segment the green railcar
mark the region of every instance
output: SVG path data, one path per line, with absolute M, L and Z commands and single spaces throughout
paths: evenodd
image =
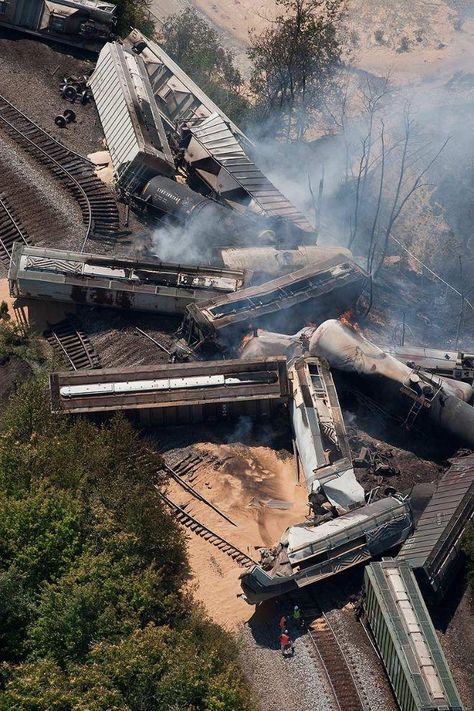
M 422 596 L 412 570 L 407 563 L 385 558 L 384 561 L 370 564 L 364 569 L 365 595 L 364 607 L 368 622 L 384 664 L 401 711 L 465 711 L 460 698 Z

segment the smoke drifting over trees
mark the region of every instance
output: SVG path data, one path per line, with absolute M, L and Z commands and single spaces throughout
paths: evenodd
M 265 128 L 271 127 L 272 133 L 291 139 L 303 140 L 317 110 L 321 108 L 325 97 L 335 90 L 334 71 L 341 58 L 341 45 L 338 33 L 338 23 L 340 19 L 339 3 L 328 0 L 276 0 L 276 4 L 283 11 L 262 33 L 253 35 L 249 55 L 253 63 L 251 86 L 255 99 L 256 118 L 265 122 Z

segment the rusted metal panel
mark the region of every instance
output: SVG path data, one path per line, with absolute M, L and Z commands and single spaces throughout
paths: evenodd
M 350 306 L 361 292 L 366 278 L 365 272 L 352 261 L 343 261 L 337 256 L 317 264 L 277 278 L 255 287 L 247 287 L 234 294 L 218 297 L 210 301 L 188 306 L 183 324 L 183 332 L 189 343 L 193 344 L 202 339 L 215 339 L 224 329 L 239 328 L 248 329 L 248 323 L 254 324 L 258 319 L 271 314 L 279 313 L 308 301 L 313 305 L 326 297 L 325 306 L 340 306 L 342 311 Z

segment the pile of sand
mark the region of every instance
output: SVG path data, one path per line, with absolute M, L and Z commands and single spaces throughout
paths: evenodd
M 274 545 L 288 526 L 304 519 L 308 512 L 306 487 L 297 483 L 293 458 L 281 459 L 275 451 L 267 447 L 247 446 L 240 444 L 201 444 L 196 447 L 203 454 L 210 454 L 216 457 L 215 463 L 200 468 L 196 477 L 192 479 L 192 486 L 235 522 L 235 526 L 228 522 L 204 503 L 197 500 L 176 483 L 172 482 L 169 488 L 169 496 L 197 519 L 254 559 L 259 560 L 258 546 L 266 547 Z M 253 613 L 253 609 L 238 596 L 241 591 L 238 579 L 242 569 L 228 556 L 196 534 L 189 533 L 188 549 L 196 597 L 203 602 L 212 618 L 224 626 L 231 627 L 248 620 Z M 282 506 L 287 504 L 289 508 L 271 508 L 272 501 Z

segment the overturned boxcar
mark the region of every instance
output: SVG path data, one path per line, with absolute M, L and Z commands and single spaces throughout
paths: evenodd
M 256 565 L 240 575 L 241 586 L 246 600 L 249 604 L 256 604 L 327 578 L 393 548 L 405 540 L 412 528 L 412 517 L 409 503 L 398 495 L 387 497 L 321 524 L 301 523 L 287 529 L 278 546 L 263 557 L 261 565 Z
M 257 286 L 245 288 L 237 294 L 220 297 L 188 307 L 183 321 L 182 332 L 190 346 L 194 347 L 199 343 L 226 338 L 239 338 L 265 319 L 265 326 L 294 331 L 295 321 L 300 321 L 302 326 L 324 313 L 341 313 L 353 305 L 363 288 L 365 281 L 365 272 L 352 261 L 336 256 L 316 264 L 269 281 Z
M 421 517 L 413 534 L 403 545 L 396 559 L 407 562 L 414 571 L 424 595 L 432 603 L 440 602 L 459 571 L 461 560 L 461 540 L 465 527 L 472 517 L 474 510 L 474 454 L 451 459 L 452 465 L 439 481 L 432 497 Z
M 53 373 L 50 377 L 50 384 L 52 408 L 54 412 L 68 414 L 89 414 L 113 412 L 120 410 L 139 419 L 143 423 L 174 425 L 188 422 L 217 421 L 245 416 L 254 417 L 268 416 L 288 401 L 288 387 L 285 358 L 270 358 L 252 361 L 224 360 L 182 364 L 168 364 L 72 373 Z
M 164 263 L 157 260 L 145 261 L 27 246 L 21 243 L 15 243 L 8 275 L 11 295 L 18 298 L 60 301 L 64 303 L 73 303 L 170 314 L 182 314 L 188 304 L 198 300 L 203 300 L 220 293 L 227 293 L 240 288 L 244 282 L 244 276 L 242 272 L 210 267 L 196 267 Z

